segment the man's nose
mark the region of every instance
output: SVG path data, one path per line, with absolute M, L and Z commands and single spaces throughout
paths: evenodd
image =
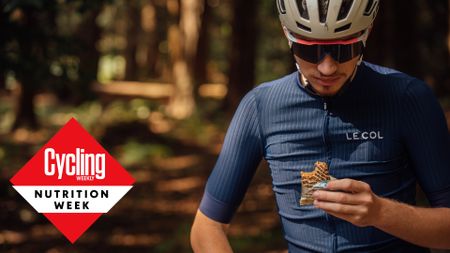
M 333 75 L 338 69 L 338 62 L 334 60 L 331 56 L 327 54 L 321 62 L 317 65 L 318 70 L 322 75 L 327 76 Z

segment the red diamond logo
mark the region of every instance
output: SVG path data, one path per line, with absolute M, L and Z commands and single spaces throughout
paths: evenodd
M 21 196 L 25 198 L 38 213 L 43 213 L 68 240 L 73 243 L 104 213 L 108 212 L 132 187 L 134 180 L 124 168 L 76 121 L 73 117 L 66 125 L 55 134 L 14 176 L 10 181 Z

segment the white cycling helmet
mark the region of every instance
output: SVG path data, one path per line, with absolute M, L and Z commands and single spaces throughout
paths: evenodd
M 366 30 L 371 26 L 377 14 L 379 5 L 379 0 L 276 0 L 279 13 L 279 17 L 288 38 L 291 42 L 295 42 L 295 38 L 299 36 L 317 40 L 330 40 L 342 38 L 350 36 Z

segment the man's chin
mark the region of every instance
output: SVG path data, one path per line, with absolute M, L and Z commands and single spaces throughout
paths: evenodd
M 343 84 L 339 84 L 331 86 L 327 86 L 317 85 L 312 84 L 312 87 L 315 92 L 319 95 L 321 96 L 328 97 L 336 95 L 339 91 L 342 88 Z

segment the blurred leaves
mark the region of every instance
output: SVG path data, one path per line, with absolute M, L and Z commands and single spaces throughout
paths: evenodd
M 140 164 L 150 163 L 154 158 L 165 158 L 174 154 L 171 149 L 165 145 L 154 143 L 141 143 L 137 141 L 132 139 L 123 145 L 118 147 L 115 153 L 117 158 L 122 165 L 128 167 L 132 166 L 136 166 Z
M 35 8 L 37 9 L 41 9 L 43 6 L 44 2 L 40 0 L 6 0 L 3 6 L 3 12 L 8 13 L 20 8 L 27 7 Z

